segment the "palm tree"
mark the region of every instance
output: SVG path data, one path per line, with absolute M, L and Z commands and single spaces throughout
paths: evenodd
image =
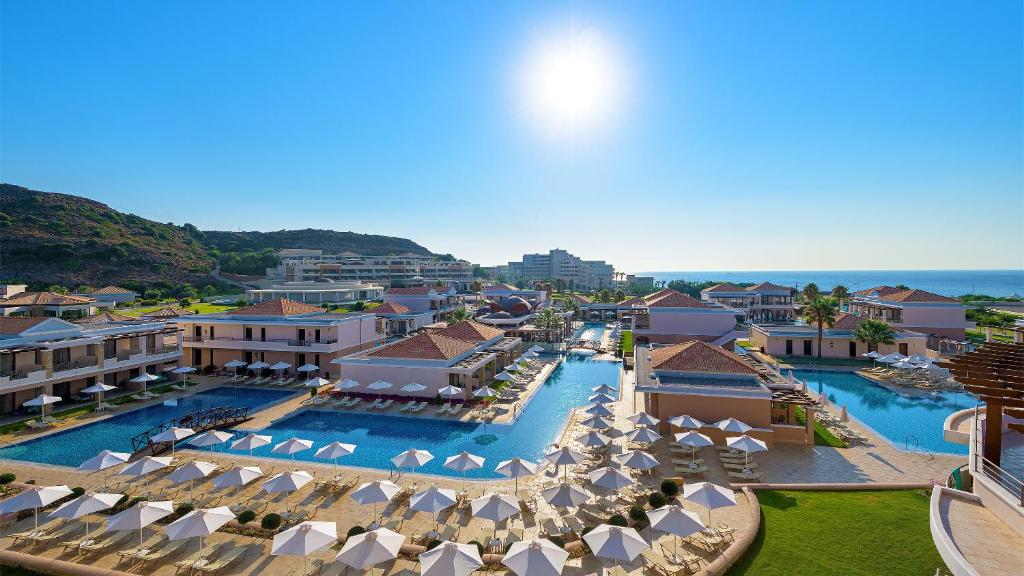
M 456 323 L 471 318 L 471 314 L 465 306 L 461 306 L 453 310 L 448 314 L 448 319 L 449 323 Z
M 838 307 L 834 299 L 818 297 L 812 302 L 805 306 L 803 312 L 803 318 L 806 323 L 810 325 L 817 325 L 818 333 L 818 342 L 817 357 L 821 358 L 821 348 L 824 326 L 833 327 L 838 313 Z
M 561 316 L 557 314 L 553 308 L 544 308 L 538 315 L 534 323 L 537 327 L 545 329 L 557 329 L 561 328 L 563 324 L 563 320 Z
M 818 287 L 815 283 L 812 282 L 805 285 L 802 292 L 804 297 L 807 302 L 814 302 L 820 295 L 820 291 Z
M 478 280 L 474 280 L 471 284 L 470 287 L 471 291 L 476 293 L 480 293 L 482 291 L 483 287 L 482 282 Z
M 841 308 L 844 301 L 846 301 L 850 297 L 848 288 L 843 285 L 835 285 L 831 292 L 831 296 L 836 299 Z
M 853 335 L 855 340 L 866 343 L 868 347 L 868 352 L 877 351 L 877 346 L 881 343 L 889 345 L 894 343 L 895 332 L 892 326 L 882 320 L 864 319 L 858 325 L 854 331 Z

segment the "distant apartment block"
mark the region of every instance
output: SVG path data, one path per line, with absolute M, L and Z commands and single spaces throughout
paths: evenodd
M 412 287 L 393 287 L 386 290 L 382 296 L 384 304 L 388 304 L 401 306 L 405 311 L 417 314 L 427 313 L 432 315 L 431 323 L 444 321 L 448 319 L 449 314 L 464 305 L 464 297 L 457 292 L 454 286 L 434 287 L 425 285 Z
M 612 287 L 615 275 L 614 266 L 598 260 L 584 260 L 562 249 L 554 249 L 547 253 L 525 254 L 520 262 L 510 262 L 505 266 L 497 266 L 490 270 L 496 277 L 525 284 L 537 281 L 551 281 L 561 284 L 564 289 L 585 290 L 608 288 Z
M 318 305 L 328 304 L 341 306 L 353 304 L 358 301 L 379 300 L 383 295 L 384 287 L 375 283 L 355 281 L 336 281 L 327 279 L 318 281 L 308 281 L 286 282 L 274 284 L 267 288 L 253 289 L 246 290 L 246 300 L 250 303 L 257 303 L 270 300 L 285 299 Z
M 713 302 L 700 300 L 671 289 L 663 289 L 650 295 L 633 298 L 617 304 L 617 309 L 630 318 L 634 339 L 637 344 L 665 344 L 680 343 L 695 340 L 723 344 L 735 329 L 738 319 L 742 318 L 744 312 Z
M 748 319 L 755 322 L 768 321 L 790 321 L 796 319 L 796 309 L 790 288 L 766 282 L 749 286 L 739 286 L 727 283 L 714 285 L 701 291 L 701 300 L 716 303 L 745 312 Z
M 882 320 L 899 329 L 917 332 L 932 336 L 960 341 L 965 340 L 966 318 L 966 308 L 960 300 L 917 289 L 900 289 L 889 286 L 878 286 L 856 292 L 849 303 L 849 312 L 860 317 Z
M 401 287 L 440 282 L 466 288 L 473 280 L 473 264 L 465 260 L 445 261 L 433 256 L 426 256 L 409 253 L 395 256 L 370 256 L 346 252 L 339 254 L 324 254 L 319 250 L 283 250 L 279 252 L 281 260 L 277 267 L 267 269 L 267 277 L 261 284 L 262 289 L 285 283 L 322 281 L 375 283 L 387 287 Z

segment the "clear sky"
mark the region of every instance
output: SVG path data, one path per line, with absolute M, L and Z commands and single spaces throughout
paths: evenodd
M 2 0 L 0 115 L 0 179 L 32 188 L 83 195 L 155 220 L 192 223 L 204 229 L 261 230 L 314 227 L 408 237 L 432 249 L 490 265 L 558 246 L 589 259 L 606 259 L 622 270 L 1024 268 L 1024 9 L 1020 0 L 981 2 L 720 2 L 251 2 L 141 2 Z M 599 40 L 598 63 L 616 97 L 601 101 L 600 120 L 567 136 L 552 129 L 524 88 L 537 75 L 536 53 L 580 33 Z M 571 89 L 592 85 L 558 78 Z

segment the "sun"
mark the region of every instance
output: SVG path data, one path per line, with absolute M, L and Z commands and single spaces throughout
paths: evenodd
M 621 75 L 616 57 L 607 42 L 595 28 L 586 27 L 571 29 L 560 34 L 553 34 L 539 39 L 525 60 L 521 73 L 524 103 L 527 115 L 545 132 L 558 136 L 575 136 L 601 128 L 610 120 L 622 95 Z

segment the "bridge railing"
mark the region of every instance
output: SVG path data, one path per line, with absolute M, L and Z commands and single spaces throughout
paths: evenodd
M 138 434 L 131 439 L 134 453 L 149 446 L 155 452 L 170 445 L 170 442 L 153 442 L 151 438 L 173 427 L 189 428 L 197 433 L 207 430 L 244 421 L 248 418 L 248 407 L 230 407 L 224 406 L 198 410 L 170 419 L 142 433 Z

